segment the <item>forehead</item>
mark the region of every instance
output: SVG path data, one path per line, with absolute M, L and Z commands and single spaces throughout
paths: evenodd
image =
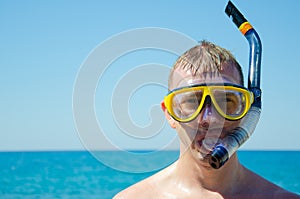
M 169 89 L 172 90 L 179 87 L 195 85 L 195 84 L 216 83 L 226 83 L 241 84 L 241 79 L 240 74 L 238 70 L 235 66 L 229 65 L 228 65 L 217 71 L 211 72 L 194 73 L 193 71 L 185 69 L 177 68 L 172 72 L 170 76 L 170 80 Z

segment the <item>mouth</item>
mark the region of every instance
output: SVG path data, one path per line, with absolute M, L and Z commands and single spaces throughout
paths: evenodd
M 192 149 L 196 150 L 197 152 L 202 154 L 203 155 L 207 155 L 211 153 L 215 147 L 215 146 L 219 144 L 221 140 L 221 136 L 207 136 L 205 133 L 204 136 L 196 136 L 192 144 Z

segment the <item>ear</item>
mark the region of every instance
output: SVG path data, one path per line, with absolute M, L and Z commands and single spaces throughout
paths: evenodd
M 171 117 L 166 108 L 164 101 L 161 102 L 161 107 L 165 115 L 166 119 L 167 119 L 170 126 L 175 129 L 176 127 L 176 121 Z
M 164 113 L 166 109 L 166 107 L 163 99 L 161 102 L 161 107 L 163 111 Z

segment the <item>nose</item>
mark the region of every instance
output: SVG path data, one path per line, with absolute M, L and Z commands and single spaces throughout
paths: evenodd
M 208 129 L 210 125 L 216 124 L 218 120 L 218 114 L 217 114 L 215 109 L 213 105 L 210 97 L 208 96 L 207 96 L 204 103 L 203 107 L 198 117 L 198 123 L 201 128 Z

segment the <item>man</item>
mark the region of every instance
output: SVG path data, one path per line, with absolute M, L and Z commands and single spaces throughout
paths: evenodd
M 230 52 L 218 46 L 206 41 L 202 41 L 201 43 L 184 53 L 176 62 L 170 74 L 169 81 L 169 88 L 170 92 L 166 97 L 162 106 L 165 115 L 171 127 L 177 130 L 180 140 L 180 157 L 176 162 L 154 175 L 126 189 L 115 196 L 116 199 L 127 198 L 152 198 L 156 199 L 163 198 L 239 198 L 253 198 L 257 199 L 262 198 L 300 198 L 300 197 L 281 188 L 252 172 L 241 165 L 236 154 L 232 155 L 225 165 L 219 169 L 212 168 L 208 162 L 208 156 L 212 147 L 218 140 L 223 138 L 231 132 L 231 130 L 238 126 L 242 118 L 250 108 L 246 105 L 251 103 L 251 92 L 242 87 L 243 83 L 243 76 L 241 68 Z

